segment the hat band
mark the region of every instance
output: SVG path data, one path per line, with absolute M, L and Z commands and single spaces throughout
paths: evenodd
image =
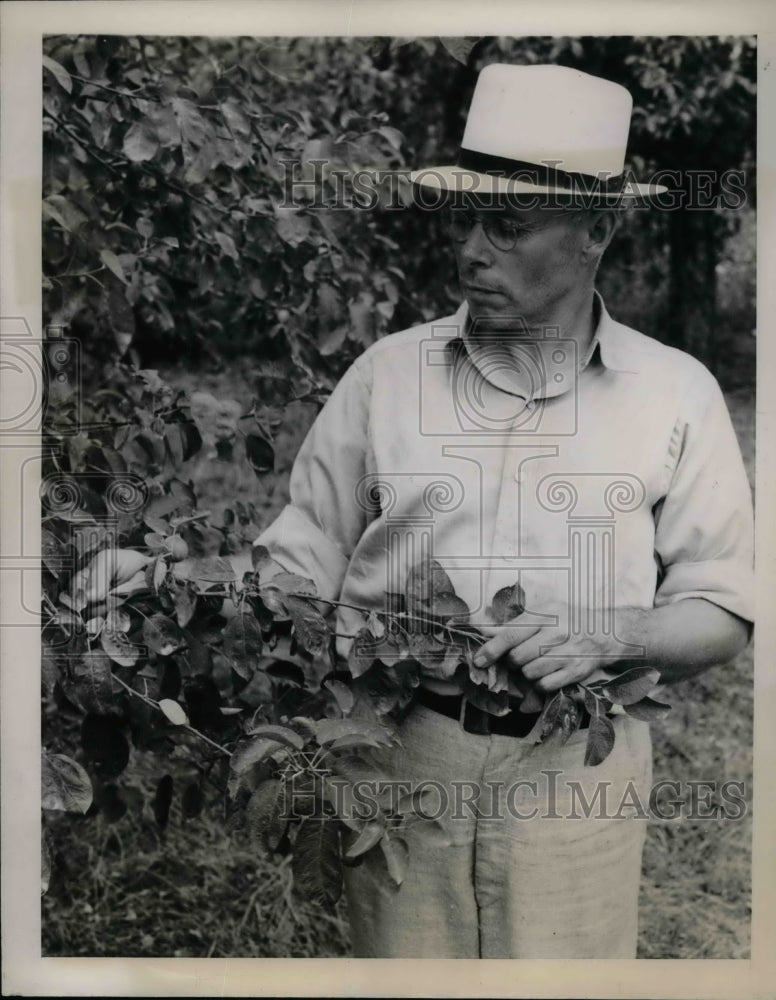
M 503 157 L 466 148 L 460 147 L 456 166 L 479 173 L 503 175 L 512 180 L 526 180 L 536 185 L 559 187 L 587 193 L 619 191 L 622 187 L 623 174 L 602 178 L 587 173 L 566 171 L 545 165 Z M 516 177 L 517 174 L 527 174 L 527 177 Z

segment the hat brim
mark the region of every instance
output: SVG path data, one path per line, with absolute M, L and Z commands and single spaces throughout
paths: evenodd
M 533 184 L 528 181 L 473 171 L 456 165 L 441 165 L 410 172 L 410 181 L 414 184 L 429 190 L 470 195 L 478 197 L 511 196 L 515 198 L 546 195 L 556 198 L 603 203 L 615 203 L 646 200 L 669 191 L 666 186 L 655 184 L 644 184 L 628 181 L 621 189 L 608 191 L 600 189 L 595 191 L 587 190 L 583 184 L 576 189 L 554 185 Z

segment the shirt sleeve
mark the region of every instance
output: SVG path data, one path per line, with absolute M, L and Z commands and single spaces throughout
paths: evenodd
M 674 429 L 671 445 L 675 466 L 666 495 L 656 511 L 656 555 L 662 572 L 655 598 L 656 608 L 690 597 L 704 598 L 749 621 L 753 621 L 753 517 L 751 493 L 739 446 L 722 393 L 716 381 L 706 369 L 699 365 L 697 376 L 687 390 L 683 412 Z
M 294 462 L 290 479 L 290 501 L 274 522 L 261 533 L 254 543 L 266 546 L 274 559 L 288 571 L 298 573 L 314 581 L 320 596 L 335 600 L 339 597 L 351 555 L 366 526 L 366 511 L 358 504 L 357 485 L 367 471 L 369 400 L 369 386 L 357 361 L 345 374 L 327 401 L 307 435 Z

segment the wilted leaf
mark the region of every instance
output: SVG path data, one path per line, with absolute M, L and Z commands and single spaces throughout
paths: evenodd
M 548 700 L 544 708 L 538 723 L 540 739 L 545 739 L 550 735 L 559 723 L 559 716 L 564 694 L 559 690 L 554 696 Z
M 185 645 L 185 637 L 180 627 L 171 619 L 161 613 L 157 613 L 144 620 L 142 632 L 144 641 L 152 651 L 162 656 L 168 656 Z
M 170 723 L 176 726 L 181 726 L 188 725 L 189 721 L 185 711 L 179 703 L 171 699 L 161 699 L 158 703 L 160 709 Z
M 275 230 L 279 238 L 290 245 L 296 247 L 309 236 L 311 228 L 311 221 L 308 216 L 300 214 L 297 208 L 275 207 Z
M 91 782 L 88 775 L 81 765 L 66 755 L 58 754 L 50 754 L 44 749 L 41 760 L 41 804 L 43 809 L 86 813 L 92 802 L 93 794 Z
M 334 822 L 317 818 L 308 818 L 301 822 L 294 845 L 292 866 L 295 888 L 307 898 L 330 907 L 334 905 L 340 897 L 342 888 L 342 869 L 339 851 L 339 832 Z
M 515 583 L 514 585 L 502 588 L 493 596 L 492 609 L 493 616 L 498 624 L 504 624 L 522 614 L 525 604 L 525 595 L 519 583 Z
M 648 667 L 637 667 L 625 671 L 613 680 L 607 682 L 601 689 L 603 694 L 616 704 L 629 705 L 641 700 L 659 683 L 660 675 L 656 669 Z
M 609 718 L 603 714 L 597 713 L 591 716 L 590 720 L 584 761 L 585 765 L 596 766 L 605 760 L 611 752 L 614 746 L 615 738 L 614 728 Z

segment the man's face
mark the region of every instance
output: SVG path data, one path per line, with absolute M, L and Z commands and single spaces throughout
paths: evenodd
M 470 205 L 448 210 L 461 285 L 472 317 L 483 321 L 494 320 L 501 329 L 512 319 L 521 318 L 529 328 L 538 329 L 555 318 L 557 307 L 589 279 L 589 265 L 584 262 L 582 251 L 586 238 L 585 214 L 560 208 L 521 208 L 503 205 Z

